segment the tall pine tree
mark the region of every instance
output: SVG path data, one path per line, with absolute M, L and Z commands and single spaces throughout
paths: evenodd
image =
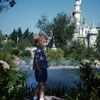
M 14 41 L 16 44 L 17 42 L 17 31 L 14 29 L 12 33 L 11 33 L 9 37 L 10 37 L 10 39 Z

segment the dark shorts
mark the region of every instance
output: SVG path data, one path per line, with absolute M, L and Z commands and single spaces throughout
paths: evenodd
M 37 82 L 46 82 L 47 80 L 47 69 L 42 69 L 43 75 L 41 76 L 39 76 L 39 74 L 38 70 L 35 70 L 35 78 Z

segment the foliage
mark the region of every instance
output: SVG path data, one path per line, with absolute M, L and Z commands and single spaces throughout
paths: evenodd
M 2 33 L 2 31 L 0 31 L 0 36 L 4 41 L 5 37 Z
M 9 69 L 5 69 L 1 66 L 3 65 L 0 65 L 0 99 L 3 100 L 22 100 L 22 99 L 25 94 L 25 89 L 24 84 L 26 79 L 26 75 L 22 72 L 18 72 L 17 70 L 13 69 L 12 68 L 8 70 Z
M 18 47 L 19 49 L 23 51 L 23 49 L 24 51 L 26 47 L 30 47 L 31 45 L 30 41 L 28 40 L 30 39 L 26 39 L 22 38 L 19 40 Z
M 19 55 L 22 57 L 26 57 L 24 56 L 28 57 L 31 57 L 31 53 L 30 50 L 25 50 Z
M 24 33 L 23 35 L 25 36 L 23 36 L 24 38 L 29 37 L 29 33 L 30 33 L 28 28 L 27 28 Z
M 40 19 L 38 21 L 36 25 L 36 27 L 40 29 L 40 32 L 42 32 L 48 35 L 49 36 L 51 36 L 52 24 L 53 23 L 51 23 L 47 20 L 47 16 L 46 15 L 42 15 Z
M 16 43 L 14 41 L 9 39 L 8 45 L 12 48 L 16 48 Z
M 73 37 L 75 30 L 75 24 L 71 17 L 66 15 L 65 13 L 60 13 L 52 20 L 54 21 L 50 23 L 47 19 L 47 17 L 43 15 L 42 17 L 41 15 L 41 19 L 38 20 L 37 26 L 40 30 L 41 31 L 48 35 L 49 36 L 53 37 L 53 41 L 56 47 L 58 48 L 62 48 L 62 50 L 64 46 L 67 45 L 67 44 Z
M 65 48 L 63 49 L 65 53 L 65 55 L 64 55 L 67 60 L 69 60 L 67 59 L 71 60 L 72 64 L 75 65 L 79 64 L 79 61 L 82 60 L 87 59 L 91 59 L 89 60 L 95 59 L 95 52 L 93 47 L 89 48 L 90 49 L 87 48 L 84 41 L 78 40 L 74 40 L 72 41 L 71 41 L 69 45 L 65 46 Z
M 4 39 L 5 39 L 5 37 L 2 33 L 2 31 L 0 31 L 0 47 L 2 47 Z
M 81 62 L 80 70 L 81 74 L 80 78 L 82 79 L 83 83 L 84 91 L 89 94 L 86 95 L 86 97 L 87 99 L 98 100 L 100 99 L 99 95 L 100 93 L 100 84 L 99 86 L 100 82 L 100 73 L 96 73 L 94 72 L 93 74 L 92 70 L 93 71 L 92 65 L 93 67 L 93 63 L 91 62 L 82 62 L 84 63 Z M 93 94 L 92 96 L 91 98 L 91 94 Z M 96 99 L 97 98 L 99 99 Z
M 53 95 L 58 97 L 61 98 L 65 98 L 65 94 L 66 94 L 67 87 L 63 85 L 62 87 L 61 83 L 59 83 L 58 86 L 57 85 L 54 89 L 53 87 L 52 89 L 47 86 L 46 88 L 46 92 L 44 92 L 48 95 L 52 95 L 53 93 Z
M 10 50 L 12 49 L 7 46 L 6 46 L 0 50 L 0 60 L 6 61 L 10 66 L 11 67 L 15 67 L 15 64 L 13 62 L 13 58 L 11 54 L 9 53 L 13 52 Z
M 33 34 L 35 33 L 31 32 L 33 33 L 29 32 L 29 31 L 28 27 L 23 34 L 23 36 L 26 40 L 27 38 L 33 47 Z
M 27 28 L 23 34 L 21 28 L 18 28 L 18 30 L 15 30 L 14 28 L 13 32 L 9 35 L 9 38 L 13 41 L 19 46 L 19 48 L 24 49 L 24 47 L 23 47 L 22 43 L 24 42 L 25 46 L 26 47 L 28 43 L 30 44 L 28 46 L 33 46 L 33 33 L 29 32 L 29 29 Z M 26 41 L 28 41 L 26 42 Z M 29 42 L 27 43 L 27 42 Z M 22 45 L 22 46 L 21 46 Z
M 68 94 L 70 98 L 71 96 L 71 99 L 66 98 L 69 100 L 99 100 L 100 98 L 99 93 L 100 95 L 100 84 L 99 86 L 100 82 L 100 73 L 93 72 L 93 67 L 92 69 L 93 63 L 91 62 L 81 61 L 80 64 L 80 80 L 82 81 L 78 82 L 80 83 L 74 82 L 77 86 L 77 88 L 72 88 L 70 92 Z
M 64 57 L 64 51 L 63 50 L 59 48 L 60 49 L 54 50 L 52 49 L 48 50 L 47 55 L 48 59 L 59 59 Z
M 58 13 L 57 17 L 53 19 L 53 28 L 52 33 L 53 31 L 53 37 L 55 44 L 56 47 L 58 48 L 62 48 L 63 49 L 65 45 L 67 45 L 69 41 L 71 41 L 74 35 L 75 29 L 75 24 L 71 17 L 66 15 L 65 13 Z
M 12 40 L 17 44 L 17 31 L 14 29 L 12 33 L 10 34 L 9 38 Z
M 65 62 L 64 59 L 64 51 L 63 50 L 59 48 L 59 49 L 56 50 L 52 49 L 48 50 L 46 53 L 49 65 L 57 65 L 55 66 L 60 65 L 65 65 L 66 60 Z M 61 62 L 61 60 L 62 60 L 62 61 Z
M 16 4 L 15 0 L 0 0 L 0 12 L 4 9 L 8 9 L 9 6 L 12 7 Z M 6 1 L 6 5 L 5 3 Z M 7 6 L 7 4 L 8 4 L 8 5 Z
M 12 55 L 19 56 L 20 52 L 21 51 L 17 48 L 14 48 L 12 52 L 14 54 Z
M 0 50 L 5 52 L 7 54 L 12 54 L 12 50 L 13 48 L 8 44 L 9 45 L 4 44 Z
M 17 28 L 19 29 L 17 30 L 14 29 L 13 31 L 9 36 L 9 38 L 15 42 L 17 44 L 19 43 L 17 42 L 21 39 L 22 35 L 22 31 L 21 28 Z
M 18 28 L 17 35 L 19 38 L 19 40 L 22 36 L 22 29 L 20 28 Z

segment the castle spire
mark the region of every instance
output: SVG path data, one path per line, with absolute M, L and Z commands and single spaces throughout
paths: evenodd
M 95 28 L 95 24 L 93 19 L 90 29 L 94 29 Z
M 83 21 L 82 24 L 86 25 L 87 23 L 86 22 L 86 18 L 84 13 L 83 17 Z
M 75 8 L 73 14 L 74 18 L 76 22 L 77 27 L 81 26 L 80 25 L 80 21 L 81 9 L 80 11 L 81 0 L 76 0 L 75 3 Z

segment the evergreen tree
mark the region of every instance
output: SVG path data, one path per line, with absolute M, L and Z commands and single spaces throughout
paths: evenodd
M 33 41 L 33 35 L 34 33 L 33 32 L 29 32 L 29 28 L 27 28 L 23 35 L 24 38 L 29 40 L 32 46 L 33 44 L 34 46 Z
M 5 38 L 5 37 L 2 32 L 1 30 L 0 33 L 0 37 L 3 41 Z
M 30 28 L 27 28 L 24 33 L 23 36 L 24 34 L 24 38 L 28 38 L 29 36 L 29 32 L 30 34 L 29 29 Z
M 17 31 L 14 29 L 12 33 L 11 33 L 9 37 L 10 37 L 10 39 L 14 41 L 16 44 L 17 42 Z
M 2 33 L 2 31 L 0 31 L 0 48 L 2 45 L 3 40 L 4 42 L 5 37 Z
M 29 37 L 29 38 L 31 45 L 34 45 L 33 38 L 34 33 L 32 32 L 30 32 Z
M 21 38 L 23 34 L 22 35 L 22 31 L 21 28 L 18 28 L 17 33 L 17 37 L 19 37 L 19 40 Z

